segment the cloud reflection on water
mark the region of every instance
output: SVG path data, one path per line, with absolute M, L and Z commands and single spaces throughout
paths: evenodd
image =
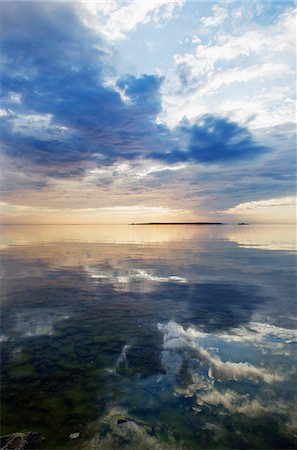
M 254 382 L 264 381 L 270 383 L 286 379 L 283 374 L 272 373 L 263 367 L 256 367 L 250 363 L 242 362 L 222 361 L 219 357 L 213 355 L 205 348 L 199 345 L 199 339 L 207 337 L 206 333 L 196 332 L 192 326 L 186 329 L 171 320 L 170 322 L 164 325 L 159 325 L 159 329 L 164 335 L 164 341 L 163 346 L 165 350 L 189 351 L 191 355 L 199 360 L 202 364 L 206 364 L 208 368 L 208 376 L 217 380 L 223 381 L 230 380 L 238 380 L 247 379 Z
M 162 359 L 167 375 L 173 378 L 175 396 L 195 399 L 197 405 L 192 407 L 196 414 L 200 414 L 207 408 L 216 408 L 216 414 L 240 414 L 250 418 L 255 418 L 268 415 L 273 415 L 285 417 L 288 428 L 292 431 L 296 422 L 297 412 L 293 399 L 289 400 L 281 397 L 277 385 L 283 386 L 290 378 L 293 383 L 296 372 L 293 367 L 286 373 L 272 364 L 264 365 L 262 361 L 261 366 L 245 362 L 235 362 L 231 360 L 223 361 L 218 354 L 223 352 L 226 341 L 242 342 L 249 345 L 249 350 L 241 353 L 243 359 L 245 354 L 255 357 L 256 348 L 254 344 L 262 343 L 269 335 L 271 355 L 276 344 L 275 338 L 281 339 L 284 347 L 289 347 L 296 341 L 297 331 L 284 329 L 263 324 L 251 324 L 246 327 L 242 327 L 238 335 L 238 328 L 222 334 L 206 333 L 192 326 L 186 328 L 173 321 L 157 325 L 163 336 L 163 350 Z M 229 358 L 236 357 L 235 347 L 228 347 Z M 284 352 L 283 355 L 294 357 L 294 351 L 292 347 L 288 353 Z M 255 339 L 251 338 L 251 328 L 255 334 L 259 331 Z M 211 347 L 215 337 L 217 348 Z M 250 383 L 254 383 L 254 388 Z
M 267 420 L 289 429 L 290 440 L 295 421 L 293 379 L 294 345 L 296 338 L 293 316 L 296 306 L 293 291 L 293 255 L 289 252 L 266 251 L 259 247 L 244 248 L 229 237 L 235 233 L 250 236 L 253 227 L 115 227 L 110 230 L 100 227 L 66 227 L 5 228 L 3 255 L 3 339 L 6 350 L 8 368 L 14 376 L 34 377 L 37 372 L 42 384 L 44 367 L 48 367 L 49 375 L 59 365 L 58 379 L 50 377 L 50 382 L 61 387 L 59 402 L 64 388 L 60 386 L 59 376 L 79 372 L 97 386 L 109 381 L 107 392 L 121 392 L 120 401 L 136 415 L 144 411 L 165 422 L 170 421 L 177 427 L 187 417 L 187 428 L 197 437 L 197 426 L 201 433 L 215 433 L 218 442 L 230 439 L 229 426 L 235 426 L 246 434 L 242 420 Z M 98 407 L 92 393 L 89 407 Z M 46 415 L 53 414 L 52 406 L 46 406 Z M 31 350 L 35 366 L 29 365 Z M 206 434 L 207 442 L 215 442 Z M 234 418 L 244 417 L 233 423 Z

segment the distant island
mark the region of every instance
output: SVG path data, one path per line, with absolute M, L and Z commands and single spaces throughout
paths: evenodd
M 148 223 L 131 223 L 131 225 L 223 225 L 223 223 L 221 222 L 152 222 Z

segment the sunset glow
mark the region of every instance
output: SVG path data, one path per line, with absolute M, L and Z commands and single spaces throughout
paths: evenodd
M 1 2 L 2 104 L 0 112 L 2 132 L 2 150 L 0 158 L 2 178 L 1 223 L 6 224 L 88 224 L 163 221 L 202 221 L 294 223 L 296 219 L 295 94 L 295 2 L 222 2 L 177 0 L 170 2 L 161 0 L 152 2 Z

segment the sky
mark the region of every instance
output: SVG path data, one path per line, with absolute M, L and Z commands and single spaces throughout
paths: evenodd
M 78 224 L 189 221 L 292 223 L 296 220 L 296 12 L 295 3 L 290 1 L 148 1 L 111 1 L 106 2 L 12 1 L 0 2 L 1 20 L 1 155 L 1 223 L 6 224 L 38 224 L 65 223 Z

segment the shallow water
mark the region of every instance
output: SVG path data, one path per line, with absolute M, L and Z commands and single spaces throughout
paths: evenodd
M 82 448 L 115 448 L 228 449 L 296 449 L 297 412 L 296 407 L 296 241 L 294 227 L 260 226 L 3 226 L 1 230 L 2 314 L 1 338 L 2 344 L 2 434 L 20 431 L 39 431 L 45 438 L 43 449 Z M 135 439 L 128 436 L 121 437 L 110 426 L 106 428 L 106 417 L 117 408 L 143 431 Z M 69 439 L 70 433 L 81 433 L 77 439 Z

